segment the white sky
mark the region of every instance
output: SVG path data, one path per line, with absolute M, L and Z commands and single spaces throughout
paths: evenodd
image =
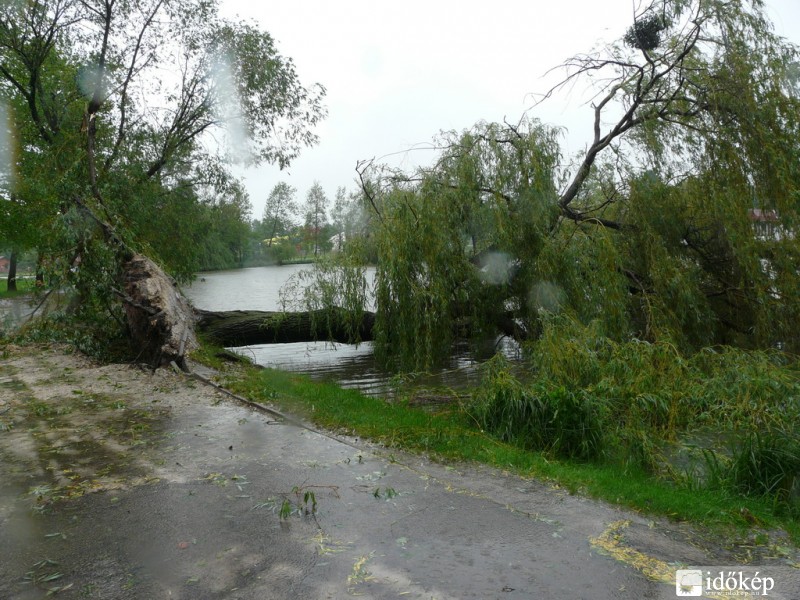
M 307 150 L 285 171 L 266 165 L 243 172 L 256 219 L 261 217 L 266 197 L 277 182 L 285 181 L 296 187 L 301 202 L 314 181 L 319 180 L 331 201 L 339 185 L 353 192 L 357 160 L 373 158 L 400 166 L 428 163 L 433 153 L 423 150 L 406 151 L 425 146 L 442 130 L 464 130 L 480 120 L 515 122 L 558 78 L 545 72 L 578 53 L 590 51 L 596 44 L 620 38 L 632 20 L 634 0 L 495 0 L 491 2 L 440 0 L 389 2 L 378 0 L 319 0 L 263 1 L 223 0 L 226 16 L 253 19 L 275 38 L 280 53 L 293 59 L 303 85 L 319 82 L 327 88 L 328 117 L 317 129 L 321 143 Z M 544 122 L 568 128 L 563 148 L 571 154 L 583 148 L 591 132 L 591 111 L 579 93 L 551 98 L 530 113 Z M 800 0 L 765 0 L 778 33 L 800 44 Z

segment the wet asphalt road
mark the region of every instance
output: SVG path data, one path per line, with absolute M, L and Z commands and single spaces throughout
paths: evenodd
M 615 598 L 676 598 L 672 570 L 683 565 L 728 564 L 694 545 L 689 528 L 650 519 L 495 470 L 468 466 L 453 467 L 303 428 L 231 401 L 211 388 L 169 372 L 152 374 L 122 366 L 100 367 L 51 352 L 46 358 L 22 356 L 0 365 L 0 395 L 7 427 L 0 434 L 0 598 L 42 598 L 52 589 L 55 597 L 127 599 L 310 599 L 339 598 L 500 599 L 547 598 L 601 600 Z M 58 380 L 66 371 L 68 383 L 58 388 Z M 71 406 L 60 415 L 53 407 Z

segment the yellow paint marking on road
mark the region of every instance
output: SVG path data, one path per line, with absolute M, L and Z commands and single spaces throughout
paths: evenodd
M 625 545 L 622 532 L 631 524 L 629 520 L 620 520 L 611 523 L 601 535 L 595 538 L 588 538 L 591 544 L 615 559 L 631 566 L 643 573 L 648 579 L 674 585 L 677 567 Z M 721 600 L 729 600 L 728 596 L 707 593 L 702 597 Z

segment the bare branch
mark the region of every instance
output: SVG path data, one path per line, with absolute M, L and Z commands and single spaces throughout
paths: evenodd
M 138 57 L 146 31 L 149 29 L 156 15 L 163 4 L 163 0 L 159 0 L 145 20 L 138 34 L 128 69 L 122 84 L 120 95 L 120 115 L 116 139 L 111 151 L 104 164 L 103 171 L 108 171 L 117 156 L 125 135 L 125 129 L 127 118 L 128 88 L 137 72 L 136 65 Z
M 371 191 L 369 183 L 365 179 L 365 171 L 372 166 L 374 159 L 362 160 L 357 162 L 356 169 L 359 179 L 361 190 L 370 203 L 375 213 L 381 222 L 384 222 L 383 217 L 376 204 L 374 193 Z
M 586 153 L 582 162 L 572 180 L 559 199 L 559 204 L 566 217 L 571 218 L 568 208 L 578 193 L 589 174 L 598 154 L 612 142 L 633 128 L 670 112 L 670 107 L 683 97 L 682 92 L 686 85 L 686 79 L 680 78 L 677 88 L 663 98 L 658 86 L 674 72 L 681 69 L 686 58 L 696 46 L 701 31 L 699 15 L 695 15 L 693 28 L 687 35 L 680 51 L 673 56 L 668 53 L 659 58 L 658 62 L 649 59 L 646 65 L 634 65 L 621 61 L 598 60 L 584 65 L 580 72 L 586 72 L 612 65 L 634 71 L 633 73 L 623 72 L 618 82 L 594 108 L 594 138 Z M 612 128 L 603 136 L 601 130 L 602 110 L 621 93 L 626 102 L 627 110 Z M 641 106 L 651 105 L 662 105 L 656 111 L 638 113 Z M 625 92 L 632 83 L 636 84 L 633 92 Z

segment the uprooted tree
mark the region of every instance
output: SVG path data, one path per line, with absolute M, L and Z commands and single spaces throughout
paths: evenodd
M 566 163 L 558 145 L 558 131 L 529 118 L 517 124 L 480 124 L 469 131 L 443 135 L 444 151 L 433 166 L 408 175 L 365 162 L 358 170 L 378 261 L 374 320 L 364 309 L 364 280 L 357 261 L 329 277 L 325 273 L 305 295 L 306 316 L 203 315 L 199 326 L 212 323 L 221 340 L 229 333 L 272 342 L 290 324 L 299 337 L 373 336 L 379 353 L 402 368 L 423 368 L 447 353 L 455 334 L 503 331 L 520 339 L 537 339 L 562 313 L 611 339 L 667 340 L 686 350 L 717 344 L 798 350 L 800 325 L 800 249 L 797 241 L 800 170 L 800 118 L 796 49 L 773 33 L 761 0 L 655 0 L 638 12 L 619 43 L 567 61 L 564 85 L 587 80 L 599 82 L 592 105 L 595 134 L 576 163 Z M 308 129 L 322 116 L 319 93 L 300 87 L 290 63 L 276 54 L 269 37 L 247 25 L 222 22 L 207 4 L 188 0 L 142 3 L 63 0 L 50 3 L 13 3 L 0 19 L 0 88 L 17 115 L 21 157 L 15 184 L 9 188 L 4 229 L 13 231 L 13 215 L 31 215 L 37 227 L 18 231 L 21 246 L 35 244 L 45 250 L 50 267 L 79 292 L 75 309 L 120 318 L 126 306 L 129 333 L 162 358 L 181 357 L 191 339 L 193 322 L 180 305 L 175 319 L 155 300 L 175 291 L 170 282 L 149 286 L 162 275 L 138 275 L 133 266 L 143 253 L 161 259 L 185 237 L 186 220 L 162 221 L 174 207 L 190 207 L 202 189 L 227 193 L 235 187 L 220 157 L 203 145 L 205 132 L 229 122 L 249 134 L 252 159 L 285 163 L 314 138 Z M 178 66 L 174 82 L 156 78 L 164 61 Z M 239 91 L 242 108 L 230 116 L 231 89 Z M 173 40 L 165 48 L 155 52 L 155 40 Z
M 193 221 L 194 207 L 217 198 L 240 197 L 244 194 L 228 169 L 231 159 L 287 165 L 303 147 L 317 142 L 312 128 L 324 115 L 322 86 L 302 87 L 291 62 L 278 53 L 271 37 L 249 23 L 226 21 L 217 14 L 217 3 L 198 0 L 56 0 L 44 2 L 4 1 L 0 17 L 0 100 L 12 117 L 2 133 L 6 148 L 13 134 L 16 150 L 10 171 L 3 170 L 0 188 L 0 234 L 18 247 L 36 249 L 54 287 L 67 286 L 76 291 L 71 310 L 76 321 L 106 322 L 124 330 L 156 362 L 180 361 L 194 342 L 193 314 L 160 264 L 166 264 L 173 273 L 186 275 L 191 268 L 185 252 L 202 232 Z
M 496 331 L 497 322 L 513 323 L 512 334 L 521 339 L 537 339 L 558 313 L 589 326 L 601 337 L 668 341 L 687 351 L 716 344 L 800 350 L 800 244 L 797 239 L 800 211 L 800 112 L 796 48 L 774 35 L 760 0 L 655 0 L 638 13 L 622 40 L 595 54 L 570 58 L 561 87 L 590 79 L 598 83 L 592 103 L 594 135 L 576 164 L 565 164 L 558 145 L 558 130 L 528 119 L 516 124 L 481 124 L 466 132 L 445 134 L 438 145 L 446 148 L 432 167 L 405 174 L 366 162 L 359 166 L 367 205 L 378 222 L 375 337 L 378 350 L 401 366 L 420 369 L 447 352 L 459 322 L 475 330 Z

